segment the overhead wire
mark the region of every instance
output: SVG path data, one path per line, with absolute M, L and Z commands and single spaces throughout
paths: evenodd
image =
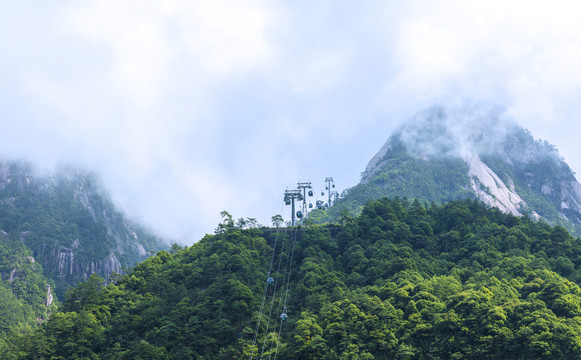
M 267 318 L 267 324 L 265 332 L 265 337 L 264 337 L 261 351 L 261 355 L 260 359 L 262 359 L 266 348 L 267 336 L 270 325 L 274 303 L 276 296 L 277 288 L 277 284 L 280 273 L 281 263 L 282 265 L 282 259 L 284 251 L 284 245 L 285 243 L 283 239 L 283 242 L 279 256 L 278 266 L 275 281 L 274 288 L 269 311 L 269 314 Z M 281 287 L 281 298 L 282 296 L 282 290 L 284 287 L 284 274 L 283 276 L 283 287 Z M 286 239 L 286 230 L 285 232 L 285 241 Z
M 259 313 L 256 326 L 254 335 L 253 337 L 252 352 L 249 359 L 252 359 L 254 355 L 254 347 L 255 347 L 263 314 L 264 306 L 267 296 L 268 288 L 269 286 L 268 277 L 265 281 L 264 292 L 262 302 Z M 268 276 L 270 277 L 274 261 L 278 241 L 279 233 L 279 227 L 275 234 L 275 240 L 271 259 L 269 267 Z
M 280 341 L 280 337 L 282 329 L 282 325 L 286 318 L 288 295 L 290 284 L 290 279 L 292 271 L 292 265 L 297 237 L 300 230 L 300 224 L 298 229 L 293 227 L 292 234 L 292 247 L 290 243 L 291 235 L 289 238 L 290 258 L 287 254 L 287 263 L 285 267 L 285 272 L 282 278 L 283 284 L 280 290 L 280 294 L 278 304 L 278 314 L 282 304 L 283 310 L 280 316 L 276 318 L 275 325 L 280 321 L 280 325 L 276 337 L 271 341 L 268 359 L 271 359 L 272 353 L 273 343 L 276 342 L 274 355 L 274 359 L 277 358 Z M 267 341 L 275 298 L 276 298 L 278 278 L 280 275 L 280 271 L 287 235 L 286 228 L 282 244 L 280 248 L 278 266 L 274 283 L 271 302 L 260 356 L 261 360 L 263 359 Z M 264 306 L 267 296 L 269 283 L 267 278 L 265 285 L 265 289 L 253 340 L 252 351 L 249 359 L 252 360 L 254 356 L 254 352 L 260 329 L 260 324 L 264 310 Z M 269 268 L 269 276 L 271 276 L 276 249 L 276 245 L 278 241 L 278 227 L 277 230 L 277 235 Z M 305 204 L 303 204 L 303 210 L 305 210 Z M 301 225 L 303 221 L 301 217 L 300 223 Z M 285 279 L 286 281 L 286 290 L 285 287 Z
M 286 290 L 284 295 L 284 299 L 283 308 L 284 314 L 286 314 L 286 307 L 288 298 L 288 294 L 290 283 L 290 279 L 292 271 L 292 261 L 293 259 L 297 236 L 299 229 L 295 228 L 294 231 L 294 235 L 292 243 L 292 247 L 290 259 L 288 263 L 287 279 Z M 276 348 L 275 353 L 274 360 L 276 360 L 279 346 L 280 342 L 280 336 L 282 328 L 282 325 L 284 321 L 281 317 L 280 324 L 278 334 L 276 338 Z M 270 359 L 272 353 L 269 353 L 269 359 Z
M 283 239 L 279 256 L 279 263 L 277 271 L 274 276 L 273 291 L 273 297 L 272 299 L 268 317 L 267 318 L 267 324 L 265 334 L 265 342 L 268 333 L 268 329 L 270 325 L 270 319 L 272 314 L 272 310 L 274 299 L 276 292 L 276 288 L 280 272 L 281 260 L 282 255 L 286 238 L 287 228 L 284 229 Z M 264 309 L 264 304 L 266 302 L 269 284 L 267 278 L 265 282 L 265 287 L 261 306 L 253 338 L 252 349 L 249 359 L 252 360 L 254 357 L 254 352 L 259 333 L 260 333 L 260 326 Z M 272 272 L 280 231 L 280 227 L 277 227 L 274 246 L 270 264 L 269 268 L 268 277 L 272 276 Z M 261 359 L 264 351 L 264 341 L 263 343 L 261 355 Z M 284 204 L 281 207 L 281 213 L 283 212 Z

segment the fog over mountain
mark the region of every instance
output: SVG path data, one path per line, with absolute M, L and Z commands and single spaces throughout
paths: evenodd
M 464 107 L 453 107 L 433 106 L 416 114 L 408 120 L 402 122 L 392 135 L 405 143 L 409 153 L 416 157 L 444 157 L 448 156 L 469 157 L 474 154 L 487 155 L 502 155 L 507 161 L 523 163 L 532 161 L 536 159 L 548 157 L 560 162 L 564 160 L 556 148 L 545 140 L 541 140 L 529 143 L 529 148 L 518 146 L 519 140 L 515 137 L 517 133 L 527 134 L 534 137 L 527 129 L 523 129 L 514 119 L 506 114 L 506 110 L 498 106 L 480 104 Z M 392 141 L 388 141 L 370 161 L 367 170 L 374 166 L 378 159 L 383 156 L 390 146 Z
M 447 109 L 437 106 L 417 114 L 409 121 L 405 122 L 398 131 L 400 139 L 406 144 L 410 153 L 416 156 L 464 156 L 470 153 L 490 153 L 497 152 L 507 134 L 518 126 L 515 121 L 502 115 L 503 110 L 496 107 L 481 105 L 472 107 Z
M 310 181 L 320 191 L 325 177 L 333 175 L 339 190 L 357 184 L 359 172 L 401 121 L 434 104 L 460 108 L 473 102 L 497 104 L 536 136 L 556 145 L 573 170 L 581 171 L 577 134 L 581 133 L 581 76 L 577 66 L 581 61 L 581 32 L 578 24 L 579 2 L 560 0 L 549 3 L 499 0 L 469 2 L 454 0 L 432 1 L 420 0 L 398 3 L 373 0 L 355 6 L 350 2 L 289 2 L 256 0 L 143 2 L 135 0 L 121 2 L 88 0 L 38 3 L 0 1 L 0 130 L 0 158 L 32 161 L 40 167 L 72 163 L 100 173 L 116 204 L 134 217 L 154 228 L 160 235 L 190 243 L 213 231 L 224 209 L 238 217 L 255 217 L 264 225 L 278 212 L 288 219 L 290 209 L 282 207 L 281 194 L 299 181 Z

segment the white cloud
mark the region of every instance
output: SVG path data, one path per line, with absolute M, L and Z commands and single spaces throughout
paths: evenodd
M 22 116 L 23 107 L 31 107 L 35 112 L 26 119 L 17 119 L 23 125 L 12 129 L 21 138 L 42 129 L 50 129 L 42 143 L 15 144 L 20 150 L 4 149 L 8 154 L 19 153 L 44 163 L 49 158 L 84 163 L 101 171 L 113 190 L 115 198 L 129 210 L 174 237 L 185 231 L 171 226 L 172 218 L 191 217 L 194 223 L 205 223 L 223 208 L 231 190 L 219 168 L 213 167 L 211 162 L 218 157 L 207 153 L 215 149 L 216 129 L 229 119 L 219 119 L 212 115 L 217 92 L 235 78 L 260 69 L 269 58 L 268 28 L 277 17 L 266 1 L 169 1 L 165 2 L 141 1 L 88 1 L 64 3 L 50 9 L 50 15 L 33 25 L 31 31 L 26 27 L 16 28 L 20 38 L 16 44 L 8 35 L 0 40 L 12 54 L 3 60 L 12 71 L 10 82 L 23 97 L 23 105 L 7 104 Z M 28 8 L 23 5 L 10 10 L 26 19 Z M 181 219 L 180 226 L 189 226 Z
M 194 233 L 194 239 L 215 227 L 221 210 L 230 210 L 234 216 L 262 217 L 263 223 L 280 210 L 282 191 L 299 180 L 322 181 L 323 176 L 335 176 L 338 183 L 353 185 L 368 160 L 388 136 L 396 123 L 435 103 L 490 102 L 505 106 L 518 122 L 557 145 L 578 170 L 575 135 L 581 131 L 579 98 L 581 86 L 581 31 L 577 19 L 581 5 L 573 1 L 542 2 L 538 1 L 412 1 L 400 6 L 376 0 L 355 5 L 347 1 L 289 2 L 258 0 L 228 1 L 135 1 L 89 0 L 30 6 L 24 2 L 6 2 L 0 18 L 0 111 L 11 124 L 2 124 L 5 138 L 0 147 L 6 155 L 26 155 L 40 162 L 78 161 L 101 172 L 119 204 L 167 235 Z
M 386 99 L 395 98 L 408 111 L 437 102 L 461 102 L 468 99 L 503 104 L 521 124 L 530 128 L 536 136 L 551 137 L 550 141 L 557 143 L 568 137 L 571 127 L 577 132 L 581 130 L 581 124 L 572 121 L 571 116 L 578 113 L 579 108 L 572 99 L 580 92 L 581 74 L 577 69 L 581 59 L 581 28 L 577 25 L 581 6 L 578 2 L 570 1 L 545 2 L 537 1 L 461 1 L 451 0 L 436 3 L 423 1 L 412 2 L 406 9 L 400 25 L 400 34 L 396 46 L 399 70 L 395 76 L 388 80 L 381 96 Z M 562 132 L 558 130 L 568 128 Z

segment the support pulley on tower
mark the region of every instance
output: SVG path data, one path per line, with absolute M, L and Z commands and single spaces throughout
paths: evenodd
M 302 216 L 306 216 L 308 214 L 309 208 L 310 206 L 312 209 L 311 203 L 307 204 L 307 195 L 312 198 L 313 194 L 311 183 L 312 182 L 298 182 L 297 190 L 298 189 L 302 191 L 303 200 L 302 215 Z
M 292 226 L 296 226 L 295 215 L 295 200 L 297 200 L 302 201 L 304 198 L 300 191 L 301 190 L 286 190 L 285 193 L 284 197 L 284 201 L 286 205 L 292 205 L 292 209 L 291 213 L 292 219 Z
M 328 201 L 327 202 L 324 206 L 326 208 L 330 207 L 333 204 L 334 200 L 337 200 L 338 196 L 337 192 L 332 190 L 336 187 L 335 186 L 333 177 L 326 177 L 325 180 L 326 185 L 325 187 L 325 191 L 321 191 L 321 196 L 325 196 L 325 192 L 327 192 L 328 197 Z

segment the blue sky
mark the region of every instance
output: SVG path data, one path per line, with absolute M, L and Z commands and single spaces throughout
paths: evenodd
M 273 214 L 290 216 L 281 199 L 285 188 L 294 188 L 297 181 L 312 181 L 318 193 L 326 176 L 333 176 L 340 190 L 356 184 L 368 161 L 383 144 L 397 124 L 432 104 L 459 106 L 472 103 L 489 103 L 505 107 L 506 113 L 537 136 L 555 144 L 575 172 L 581 171 L 578 142 L 581 131 L 581 27 L 578 23 L 581 5 L 574 1 L 411 1 L 404 5 L 383 1 L 202 1 L 184 0 L 158 1 L 0 1 L 0 155 L 9 159 L 27 159 L 44 168 L 61 163 L 76 163 L 99 173 L 119 207 L 168 238 L 189 243 L 214 230 L 224 209 L 236 217 L 254 217 L 266 225 Z

